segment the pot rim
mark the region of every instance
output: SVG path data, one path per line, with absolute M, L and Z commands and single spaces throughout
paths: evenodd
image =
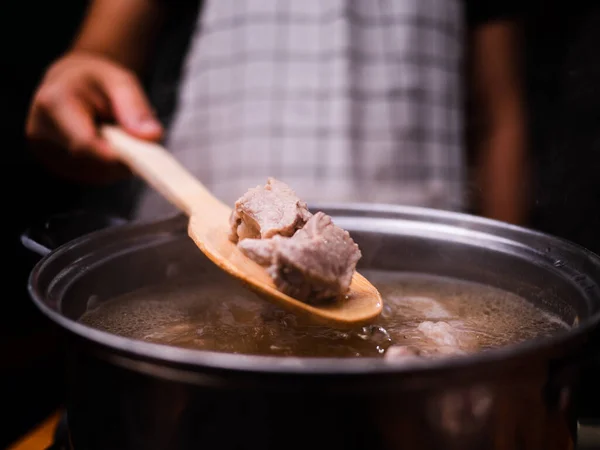
M 130 354 L 138 358 L 170 364 L 235 371 L 262 373 L 303 375 L 317 374 L 330 375 L 398 374 L 455 370 L 466 367 L 506 364 L 508 360 L 520 360 L 534 353 L 551 353 L 554 348 L 582 339 L 600 326 L 600 310 L 580 322 L 577 327 L 557 333 L 550 337 L 530 340 L 521 343 L 455 357 L 448 356 L 437 359 L 423 359 L 390 361 L 380 357 L 346 358 L 288 357 L 222 353 L 213 351 L 186 349 L 131 339 L 92 328 L 68 318 L 45 303 L 43 294 L 40 290 L 36 280 L 48 261 L 100 236 L 139 228 L 145 226 L 167 224 L 176 221 L 183 221 L 181 213 L 159 220 L 131 222 L 117 228 L 100 230 L 80 237 L 62 245 L 40 259 L 29 275 L 28 291 L 35 305 L 57 325 L 80 338 L 98 345 Z M 419 207 L 381 204 L 349 203 L 345 204 L 319 203 L 309 207 L 326 211 L 331 215 L 360 212 L 369 214 L 380 213 L 405 214 L 424 219 L 440 219 L 454 221 L 453 227 L 460 228 L 460 224 L 469 224 L 484 227 L 489 235 L 498 230 L 514 232 L 524 236 L 535 237 L 583 254 L 600 268 L 600 256 L 568 240 L 526 228 L 470 214 Z

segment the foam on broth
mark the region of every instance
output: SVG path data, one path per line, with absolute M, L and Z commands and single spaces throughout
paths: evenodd
M 381 291 L 385 306 L 382 315 L 374 324 L 351 331 L 341 331 L 310 324 L 259 299 L 225 276 L 214 274 L 197 281 L 182 281 L 152 289 L 142 290 L 108 301 L 82 315 L 80 321 L 88 326 L 130 338 L 179 347 L 233 353 L 311 357 L 340 357 L 381 356 L 391 345 L 410 345 L 416 347 L 425 355 L 439 355 L 439 345 L 417 328 L 424 321 L 443 321 L 455 327 L 464 338 L 463 351 L 470 352 L 502 346 L 549 335 L 569 327 L 559 318 L 544 312 L 517 295 L 488 286 L 447 278 L 426 275 L 364 270 L 363 274 Z

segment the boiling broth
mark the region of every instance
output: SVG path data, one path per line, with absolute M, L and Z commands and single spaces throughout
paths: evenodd
M 460 338 L 457 347 L 458 352 L 471 352 L 493 348 L 551 335 L 569 327 L 562 320 L 539 309 L 515 294 L 484 285 L 429 275 L 365 270 L 361 272 L 381 291 L 385 306 L 381 316 L 374 324 L 351 331 L 342 331 L 310 324 L 257 298 L 244 288 L 224 276 L 213 274 L 200 280 L 179 282 L 136 292 L 105 302 L 86 312 L 79 320 L 88 326 L 133 339 L 179 347 L 232 353 L 311 357 L 341 357 L 382 356 L 391 345 L 409 345 L 418 349 L 425 357 L 449 353 L 440 351 L 440 343 L 419 329 L 419 325 L 425 321 L 435 323 L 442 321 L 450 325 Z

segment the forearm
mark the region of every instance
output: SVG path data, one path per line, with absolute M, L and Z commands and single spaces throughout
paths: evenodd
M 529 167 L 527 155 L 527 142 L 523 114 L 519 109 L 515 109 L 513 115 L 506 121 L 490 127 L 485 134 L 480 144 L 480 152 L 479 183 L 481 190 L 481 211 L 484 216 L 511 223 L 522 225 L 526 224 L 529 208 Z
M 519 29 L 517 23 L 502 21 L 481 26 L 475 33 L 473 41 L 473 63 L 476 98 L 481 127 L 477 147 L 479 157 L 478 178 L 481 195 L 481 211 L 484 216 L 516 224 L 524 224 L 527 219 L 529 204 L 527 148 L 526 125 L 519 48 Z
M 79 33 L 72 46 L 72 50 L 82 50 L 99 54 L 107 57 L 136 72 L 142 71 L 154 44 L 166 13 L 167 2 L 156 0 L 95 0 L 91 3 Z

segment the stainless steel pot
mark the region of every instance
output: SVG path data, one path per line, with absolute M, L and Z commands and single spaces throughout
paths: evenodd
M 29 288 L 35 304 L 64 331 L 69 392 L 68 411 L 71 436 L 75 450 L 160 449 L 363 449 L 508 449 L 545 450 L 574 448 L 580 407 L 576 394 L 585 366 L 596 357 L 593 346 L 600 327 L 600 258 L 575 244 L 523 229 L 471 216 L 416 208 L 354 205 L 321 207 L 341 226 L 349 230 L 363 251 L 362 267 L 432 273 L 480 282 L 513 291 L 578 326 L 555 337 L 469 356 L 394 367 L 374 359 L 304 359 L 232 355 L 172 348 L 123 338 L 86 327 L 76 321 L 85 311 L 90 298 L 101 302 L 143 287 L 160 284 L 175 274 L 188 275 L 215 269 L 187 237 L 185 216 L 154 223 L 120 225 L 75 239 L 50 252 L 45 246 L 52 223 L 31 231 L 22 238 L 25 245 L 45 255 L 32 271 Z M 74 227 L 98 228 L 95 217 L 79 215 Z M 598 406 L 597 392 L 584 391 L 591 407 Z M 65 241 L 72 229 L 58 222 Z

